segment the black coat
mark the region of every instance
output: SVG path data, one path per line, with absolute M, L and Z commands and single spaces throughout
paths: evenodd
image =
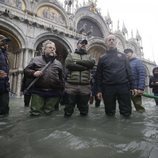
M 131 89 L 132 87 L 132 74 L 131 69 L 129 63 L 129 62 L 126 57 L 125 54 L 118 52 L 116 48 L 115 50 L 113 50 L 107 51 L 105 55 L 100 58 L 98 64 L 96 73 L 97 91 L 99 92 L 103 91 L 102 90 L 103 85 L 119 85 L 127 83 L 129 83 Z
M 158 81 L 158 76 L 150 76 L 149 83 L 149 87 L 152 88 L 153 93 L 158 93 L 158 83 L 156 85 L 156 81 L 157 83 Z

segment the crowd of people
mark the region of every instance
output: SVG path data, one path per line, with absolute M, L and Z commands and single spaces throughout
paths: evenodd
M 96 108 L 100 106 L 100 102 L 103 101 L 105 109 L 105 114 L 108 116 L 115 116 L 117 101 L 120 114 L 126 118 L 129 118 L 132 112 L 132 102 L 137 112 L 145 112 L 145 109 L 142 104 L 142 97 L 145 87 L 146 73 L 145 68 L 141 60 L 137 58 L 132 49 L 128 48 L 123 51 L 125 52 L 119 52 L 116 46 L 117 42 L 115 34 L 109 34 L 105 40 L 106 50 L 104 54 L 100 57 L 97 66 L 94 59 L 87 52 L 88 41 L 86 39 L 82 39 L 77 42 L 77 47 L 74 53 L 69 53 L 65 60 L 64 68 L 59 60 L 57 60 L 56 47 L 54 42 L 49 40 L 44 41 L 42 45 L 42 55 L 34 57 L 24 69 L 24 76 L 22 82 L 22 87 L 21 89 L 24 95 L 24 107 L 30 107 L 30 116 L 50 115 L 54 111 L 59 109 L 59 105 L 60 103 L 64 104 L 64 117 L 71 117 L 74 111 L 75 107 L 77 107 L 81 116 L 87 116 L 89 111 L 89 106 L 95 99 L 95 106 Z M 0 116 L 7 116 L 9 113 L 9 70 L 8 57 L 7 50 L 10 39 L 0 34 Z M 158 96 L 158 67 L 153 68 L 153 76 L 150 77 L 149 87 L 153 89 L 154 96 Z M 156 105 L 158 105 L 158 99 L 155 99 Z

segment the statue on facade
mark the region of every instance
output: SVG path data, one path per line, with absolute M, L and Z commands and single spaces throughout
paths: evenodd
M 17 0 L 16 2 L 16 6 L 18 9 L 22 9 L 22 1 L 21 0 Z
M 1 3 L 5 3 L 5 0 L 0 0 Z
M 22 8 L 22 0 L 3 0 L 5 4 L 7 4 L 13 7 L 15 7 L 21 10 Z
M 45 18 L 49 18 L 49 8 L 47 7 L 45 7 L 43 11 L 43 17 Z
M 16 0 L 5 0 L 5 4 L 7 4 L 11 6 L 16 7 Z
M 65 0 L 64 2 L 66 10 L 68 13 L 71 13 L 72 8 L 73 0 Z
M 90 7 L 90 11 L 94 13 L 96 13 L 96 7 L 93 2 Z

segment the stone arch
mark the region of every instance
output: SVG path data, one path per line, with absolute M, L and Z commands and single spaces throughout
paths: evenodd
M 138 44 L 135 42 L 137 41 L 135 41 L 132 39 L 131 39 L 128 44 L 128 47 L 132 49 L 139 58 L 142 58 L 142 52 L 141 54 L 139 47 L 138 49 Z
M 135 43 L 131 42 L 130 42 L 127 47 L 127 48 L 131 48 L 136 55 L 138 55 L 136 51 L 137 51 L 136 48 L 136 47 Z
M 100 56 L 101 56 L 106 52 L 106 48 L 105 43 L 103 40 L 99 39 L 97 39 L 89 41 L 89 45 L 87 49 L 88 49 L 88 55 L 89 53 L 91 57 L 92 56 L 95 60 L 96 62 L 96 66 L 97 64 Z
M 23 0 L 26 6 L 26 10 L 30 10 L 30 9 L 32 5 L 33 1 Z
M 9 59 L 11 71 L 13 69 L 18 69 L 19 67 L 19 63 L 21 50 L 25 45 L 24 35 L 22 36 L 23 33 L 21 32 L 20 31 L 14 24 L 14 27 L 11 23 L 3 22 L 5 21 L 0 21 L 0 33 L 10 38 L 11 40 L 11 42 L 9 44 Z
M 68 17 L 65 15 L 67 15 L 61 8 L 56 5 L 52 3 L 42 3 L 37 6 L 36 7 L 34 10 L 35 10 L 35 13 L 36 15 L 41 17 L 44 18 L 43 14 L 44 12 L 44 8 L 46 12 L 44 13 L 47 15 L 46 13 L 49 13 L 49 17 L 48 15 L 47 20 L 51 20 L 53 22 L 58 23 L 63 21 L 64 22 L 63 24 L 61 23 L 59 24 L 67 27 L 68 27 Z M 55 17 L 55 15 L 57 16 L 59 17 Z M 48 7 L 48 11 L 47 9 Z
M 35 56 L 37 55 L 41 55 L 42 53 L 41 49 L 42 47 L 42 43 L 46 40 L 50 40 L 54 42 L 56 46 L 56 49 L 57 57 L 61 62 L 64 66 L 65 58 L 67 57 L 68 53 L 71 53 L 73 49 L 72 48 L 70 44 L 66 39 L 62 38 L 59 36 L 52 34 L 43 34 L 39 36 L 35 39 L 37 39 L 35 44 L 34 47 L 35 49 L 36 47 L 36 51 Z
M 89 5 L 78 9 L 75 14 L 74 21 L 74 27 L 77 32 L 77 27 L 80 20 L 85 19 L 86 19 L 95 23 L 96 23 L 100 30 L 103 35 L 103 39 L 104 38 L 109 34 L 109 29 L 106 24 L 104 20 L 98 12 L 94 12 L 90 11 L 90 7 Z
M 26 41 L 24 40 L 24 36 L 22 31 L 15 25 L 11 24 L 13 23 L 8 23 L 8 21 L 3 21 L 3 19 L 0 19 L 0 34 L 1 34 L 10 38 L 11 40 L 11 42 L 9 44 L 8 54 L 10 69 L 10 82 L 11 92 L 12 92 L 18 96 L 20 96 L 20 92 L 21 82 L 23 66 L 23 49 L 26 45 Z
M 76 29 L 77 27 L 77 32 L 84 35 L 89 36 L 90 31 L 91 31 L 91 34 L 90 35 L 93 36 L 97 37 L 104 38 L 104 33 L 102 32 L 102 28 L 98 22 L 96 20 L 89 17 L 85 17 L 81 18 L 78 22 L 77 25 Z
M 3 0 L 2 3 L 6 4 L 12 7 L 14 7 L 20 10 L 24 11 L 28 10 L 26 8 L 26 2 L 28 1 L 22 0 Z

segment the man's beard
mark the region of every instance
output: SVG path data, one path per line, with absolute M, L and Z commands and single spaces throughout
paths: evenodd
M 50 57 L 54 57 L 56 55 L 53 53 L 51 53 L 47 55 Z
M 56 57 L 56 55 L 52 53 L 48 54 L 45 54 L 45 57 L 47 61 L 54 60 Z

